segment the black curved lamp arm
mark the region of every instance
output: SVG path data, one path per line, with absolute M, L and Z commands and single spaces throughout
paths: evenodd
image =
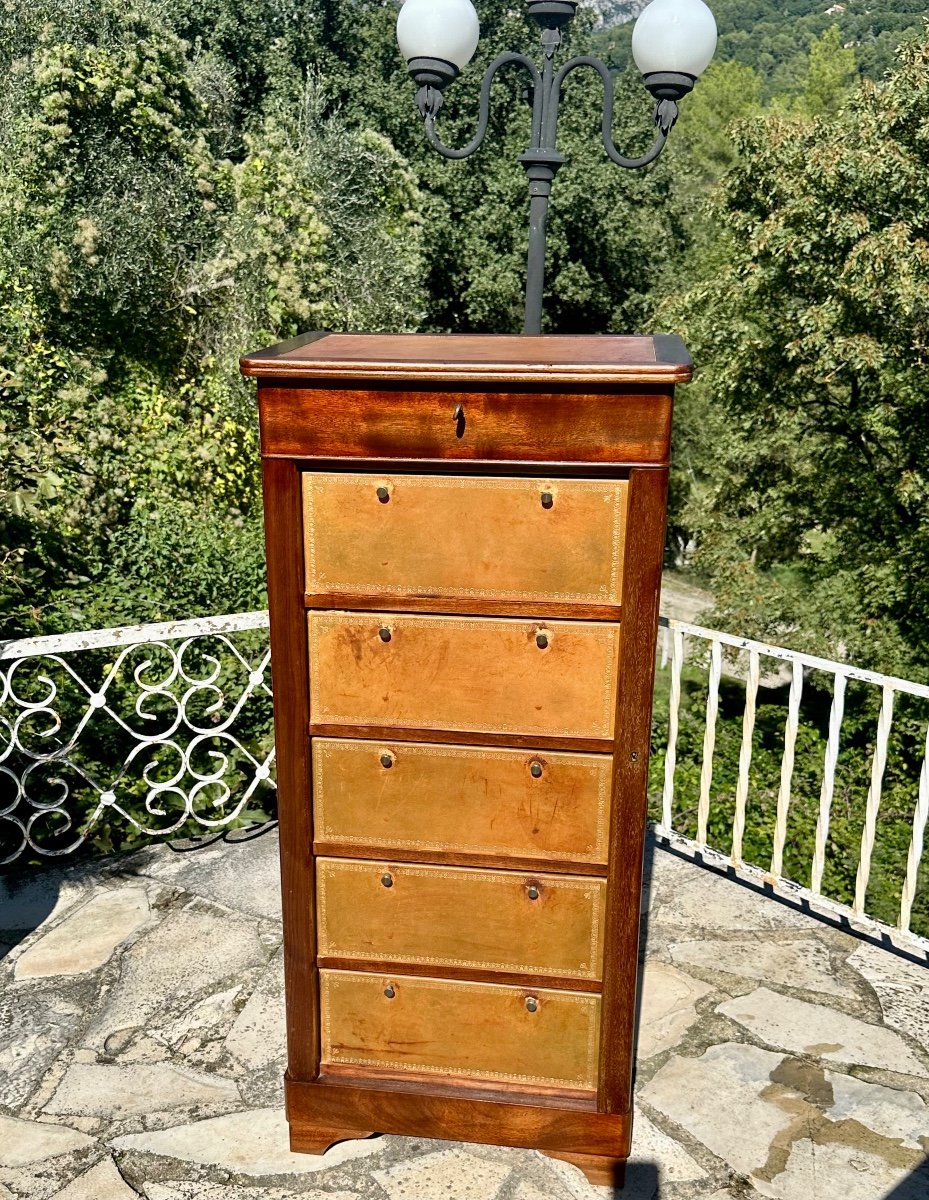
M 434 124 L 442 94 L 430 88 L 439 98 L 439 104 L 430 104 L 424 113 L 426 137 L 431 146 L 447 159 L 464 159 L 476 151 L 482 143 L 488 127 L 491 84 L 498 70 L 509 64 L 517 64 L 526 68 L 532 77 L 533 93 L 533 107 L 532 124 L 533 144 L 538 144 L 542 121 L 542 80 L 539 72 L 532 60 L 521 54 L 510 52 L 499 56 L 491 63 L 486 72 L 481 87 L 478 128 L 474 138 L 465 146 L 459 149 L 448 147 L 443 144 L 435 131 Z
M 562 66 L 555 77 L 552 98 L 546 117 L 544 135 L 546 144 L 553 145 L 558 115 L 561 88 L 565 78 L 574 69 L 585 66 L 593 68 L 600 74 L 604 85 L 604 103 L 602 127 L 602 140 L 609 158 L 623 168 L 636 169 L 648 165 L 658 157 L 663 149 L 669 132 L 677 117 L 677 106 L 673 100 L 660 100 L 655 106 L 655 120 L 659 131 L 652 145 L 644 155 L 634 158 L 625 157 L 616 149 L 612 136 L 614 100 L 614 88 L 612 75 L 606 65 L 598 59 L 590 56 L 578 56 L 570 60 Z

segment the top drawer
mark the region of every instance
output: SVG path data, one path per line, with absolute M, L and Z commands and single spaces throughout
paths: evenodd
M 317 595 L 432 597 L 476 597 L 489 600 L 557 601 L 563 604 L 620 605 L 627 485 L 624 481 L 561 480 L 324 473 L 306 473 L 303 480 L 306 593 Z
M 548 390 L 487 391 L 434 387 L 375 384 L 372 388 L 309 386 L 274 379 L 259 385 L 262 455 L 295 458 L 347 458 L 513 462 L 666 463 L 669 453 L 673 386 L 629 383 L 629 390 L 565 391 L 555 394 Z

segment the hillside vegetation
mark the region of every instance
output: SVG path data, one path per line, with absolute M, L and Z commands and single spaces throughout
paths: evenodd
M 428 149 L 394 36 L 395 7 L 366 0 L 0 0 L 0 609 L 3 637 L 258 608 L 264 604 L 255 399 L 236 371 L 239 353 L 315 326 L 361 330 L 511 331 L 520 328 L 527 215 L 525 176 L 517 161 L 529 129 L 523 77 L 503 71 L 494 90 L 486 145 L 473 160 L 451 164 Z M 601 151 L 598 79 L 578 73 L 567 82 L 559 144 L 571 159 L 557 179 L 551 209 L 545 329 L 566 333 L 676 329 L 688 342 L 700 371 L 678 400 L 668 559 L 714 592 L 719 625 L 922 680 L 929 669 L 929 387 L 925 368 L 929 335 L 929 42 L 913 0 L 880 5 L 716 0 L 721 51 L 683 109 L 668 152 L 647 172 L 619 172 Z M 650 103 L 629 60 L 630 24 L 605 24 L 586 8 L 570 30 L 570 51 L 604 53 L 617 68 L 616 144 L 634 154 L 650 143 Z M 449 144 L 472 136 L 482 69 L 503 48 L 534 51 L 536 35 L 512 3 L 479 0 L 483 39 L 472 66 L 449 92 L 439 125 Z M 905 840 L 924 716 L 913 711 L 898 781 L 883 810 L 893 831 L 891 865 Z M 873 706 L 863 699 L 850 728 L 849 754 L 865 764 L 873 742 Z M 861 798 L 847 793 L 848 830 L 857 827 Z M 811 764 L 822 751 L 822 713 L 809 750 Z M 773 801 L 760 803 L 757 830 L 764 829 Z M 768 776 L 757 780 L 759 796 L 777 793 Z M 853 835 L 835 861 L 854 862 Z

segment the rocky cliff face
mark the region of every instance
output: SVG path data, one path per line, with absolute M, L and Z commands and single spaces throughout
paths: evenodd
M 624 23 L 633 19 L 645 8 L 648 0 L 581 0 L 581 6 L 595 10 L 598 15 L 601 23 L 604 27 L 608 27 Z

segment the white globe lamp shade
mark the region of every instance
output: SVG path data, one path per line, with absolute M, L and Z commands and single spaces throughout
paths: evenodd
M 717 40 L 717 28 L 714 16 L 703 0 L 652 0 L 638 17 L 632 34 L 632 51 L 637 67 L 643 75 L 672 72 L 697 77 L 704 71 L 713 57 Z
M 478 16 L 470 0 L 404 0 L 397 22 L 397 37 L 401 53 L 408 62 L 415 59 L 434 59 L 450 63 L 460 72 L 471 59 L 477 47 L 480 31 Z

